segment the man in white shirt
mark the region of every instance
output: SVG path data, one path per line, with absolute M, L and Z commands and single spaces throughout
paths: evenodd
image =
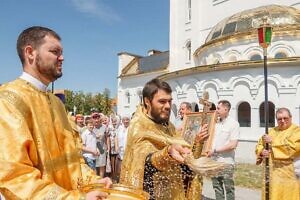
M 224 171 L 218 174 L 218 176 L 212 178 L 213 187 L 215 191 L 216 200 L 225 199 L 225 195 L 223 186 L 225 187 L 226 197 L 227 200 L 231 200 L 235 198 L 234 191 L 234 182 L 233 178 L 235 159 L 235 150 L 238 144 L 239 134 L 239 123 L 234 119 L 229 116 L 229 112 L 231 107 L 230 102 L 226 100 L 220 100 L 218 104 L 216 112 L 217 112 L 218 120 L 215 127 L 215 133 L 211 151 L 207 154 L 215 160 L 220 162 L 224 162 L 230 164 L 230 167 Z

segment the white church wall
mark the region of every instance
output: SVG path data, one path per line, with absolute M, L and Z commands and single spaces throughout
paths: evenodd
M 157 77 L 157 76 L 161 75 L 162 72 L 155 72 L 151 73 L 147 73 L 145 74 L 128 77 L 123 77 L 121 81 L 119 81 L 118 92 L 118 99 L 117 112 L 122 116 L 130 116 L 135 112 L 137 107 L 140 103 L 140 98 L 139 94 L 142 90 L 145 84 L 152 79 Z M 130 102 L 128 102 L 126 93 L 128 92 L 130 95 Z
M 197 66 L 210 64 L 214 63 L 216 71 L 201 73 L 195 73 L 182 77 L 174 77 L 167 80 L 173 90 L 172 96 L 174 105 L 178 111 L 180 103 L 184 101 L 193 102 L 198 102 L 204 91 L 208 91 L 210 95 L 210 101 L 216 104 L 219 100 L 224 99 L 229 100 L 233 106 L 230 115 L 236 119 L 238 115 L 238 106 L 241 102 L 245 101 L 249 103 L 251 108 L 251 127 L 241 127 L 241 140 L 237 150 L 237 159 L 240 161 L 251 162 L 255 161 L 254 151 L 257 140 L 264 132 L 265 127 L 260 127 L 259 105 L 264 102 L 263 63 L 261 67 L 249 68 L 246 65 L 239 69 L 218 71 L 217 59 L 220 63 L 249 60 L 253 54 L 263 55 L 263 51 L 259 46 L 256 38 L 250 39 L 226 41 L 222 45 L 208 48 L 197 57 L 189 62 L 186 59 L 186 43 L 191 40 L 191 50 L 193 54 L 204 43 L 206 38 L 212 27 L 225 18 L 242 11 L 264 5 L 275 4 L 300 7 L 300 1 L 286 0 L 264 0 L 242 1 L 238 0 L 218 1 L 204 1 L 192 0 L 192 20 L 187 22 L 186 7 L 187 0 L 170 0 L 170 61 L 168 70 L 171 72 Z M 288 62 L 284 62 L 281 67 L 273 66 L 268 68 L 269 72 L 269 101 L 274 102 L 275 108 L 284 107 L 290 108 L 293 116 L 293 121 L 299 125 L 300 123 L 300 80 L 299 67 L 289 66 Z M 285 53 L 291 57 L 300 55 L 300 42 L 298 34 L 292 34 L 291 36 L 274 34 L 272 39 L 272 43 L 268 49 L 268 58 L 274 58 L 275 54 L 279 52 Z M 138 88 L 142 88 L 147 81 L 159 75 L 160 74 L 145 74 L 134 77 L 126 77 L 119 81 L 119 94 L 123 96 L 117 99 L 122 99 L 126 89 L 133 93 L 137 91 Z M 118 113 L 130 114 L 135 111 L 138 100 L 137 95 L 135 99 L 128 107 L 118 107 Z M 172 113 L 171 118 L 176 118 Z M 203 107 L 199 105 L 200 109 Z
M 231 102 L 232 106 L 230 113 L 232 117 L 238 120 L 238 107 L 241 102 L 247 102 L 250 104 L 251 112 L 251 127 L 240 127 L 240 144 L 237 150 L 237 159 L 242 162 L 251 162 L 255 160 L 254 150 L 257 140 L 265 133 L 265 128 L 260 126 L 259 106 L 265 102 L 264 89 L 263 64 L 261 68 L 245 68 L 230 70 L 197 74 L 197 73 L 187 76 L 174 78 L 167 81 L 176 92 L 173 93 L 173 103 L 179 106 L 180 102 L 187 101 L 191 103 L 199 100 L 204 91 L 208 91 L 210 96 L 210 101 L 216 104 L 220 100 L 225 99 Z M 288 107 L 292 113 L 294 121 L 299 123 L 300 110 L 299 106 L 300 104 L 298 100 L 300 95 L 300 91 L 299 86 L 300 82 L 299 67 L 285 65 L 284 66 L 276 67 L 269 67 L 268 83 L 269 101 L 275 105 L 275 110 L 280 107 Z M 199 105 L 200 110 L 203 108 Z
M 185 50 L 184 45 L 187 39 L 191 40 L 191 48 L 193 52 L 202 45 L 203 45 L 208 34 L 212 27 L 222 20 L 240 11 L 258 7 L 260 6 L 274 4 L 300 7 L 300 0 L 268 0 L 260 1 L 262 0 L 243 1 L 237 0 L 221 1 L 220 5 L 217 1 L 204 1 L 192 0 L 191 21 L 187 21 L 186 18 L 187 0 L 170 0 L 170 8 L 170 61 L 169 70 L 174 71 L 206 63 L 200 62 L 196 63 L 193 59 L 189 62 L 186 62 L 185 56 Z
M 199 100 L 196 89 L 194 86 L 195 85 L 190 85 L 193 86 L 189 88 L 187 92 L 187 101 L 191 103 L 193 105 L 198 104 L 199 106 Z M 194 111 L 194 106 L 193 109 Z
M 194 102 L 198 102 L 199 99 L 204 91 L 208 91 L 210 95 L 210 101 L 216 104 L 219 100 L 224 99 L 229 100 L 232 105 L 231 115 L 237 119 L 238 105 L 244 101 L 249 103 L 251 108 L 251 128 L 244 128 L 242 138 L 246 140 L 257 140 L 264 131 L 264 128 L 259 126 L 259 105 L 264 102 L 264 89 L 263 68 L 250 68 L 248 69 L 242 69 L 222 71 L 217 73 L 195 74 L 190 77 L 181 77 L 176 79 L 176 88 L 180 88 L 180 91 L 174 99 L 173 103 L 178 106 L 182 101 Z M 292 110 L 299 105 L 295 102 L 291 101 L 291 98 L 295 99 L 296 88 L 291 90 L 285 87 L 292 85 L 285 76 L 289 77 L 293 75 L 288 73 L 296 73 L 297 68 L 285 66 L 283 70 L 282 67 L 273 67 L 269 69 L 268 83 L 269 99 L 275 105 L 275 109 L 284 106 L 289 108 Z M 283 86 L 287 90 L 291 91 L 288 96 L 286 91 L 285 94 L 280 94 L 281 89 Z M 171 85 L 175 83 L 173 79 L 172 81 L 168 81 Z M 287 106 L 281 102 L 289 102 Z M 199 106 L 200 110 L 202 108 L 200 104 Z M 173 93 L 174 96 L 177 93 Z
M 124 67 L 128 65 L 135 57 L 126 53 L 120 53 L 118 57 L 118 67 L 119 65 L 118 71 L 118 75 L 121 75 L 121 73 Z

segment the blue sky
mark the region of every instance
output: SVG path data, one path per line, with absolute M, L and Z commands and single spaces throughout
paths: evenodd
M 117 81 L 118 59 L 117 54 L 124 51 L 135 54 L 145 56 L 150 49 L 169 50 L 169 0 L 23 0 L 1 0 L 0 9 L 0 83 L 4 83 L 14 79 L 21 74 L 22 68 L 16 52 L 16 41 L 18 36 L 21 31 L 30 26 L 39 25 L 48 27 L 56 31 L 62 38 L 62 43 L 64 47 L 64 52 L 63 77 L 56 81 L 55 86 L 56 89 L 69 89 L 74 91 L 93 92 L 103 92 L 106 87 L 111 91 L 111 98 L 117 94 Z

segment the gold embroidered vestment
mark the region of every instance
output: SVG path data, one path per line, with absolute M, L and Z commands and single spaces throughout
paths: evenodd
M 99 178 L 82 162 L 79 143 L 77 141 L 78 137 L 77 133 L 73 131 L 68 119 L 64 106 L 60 100 L 50 92 L 42 92 L 29 83 L 21 79 L 17 79 L 0 87 L 0 188 L 0 192 L 8 199 L 79 199 L 84 195 L 77 190 L 78 184 L 84 184 Z

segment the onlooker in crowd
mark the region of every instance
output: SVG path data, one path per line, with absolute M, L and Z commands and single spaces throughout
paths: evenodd
M 122 123 L 121 120 L 121 116 L 120 116 L 116 114 L 113 115 L 111 115 L 111 118 L 115 118 L 116 120 L 116 124 L 115 128 L 117 128 L 117 130 Z
M 84 122 L 85 126 L 87 126 L 87 122 L 91 121 L 92 120 L 90 115 L 86 116 L 85 115 Z
M 174 125 L 177 131 L 181 132 L 183 128 L 183 124 L 184 116 L 189 113 L 192 112 L 192 105 L 188 102 L 182 102 L 180 105 L 178 116 L 175 121 Z
M 280 200 L 284 199 L 299 200 L 300 198 L 300 186 L 299 173 L 298 175 L 299 169 L 297 164 L 300 154 L 300 128 L 294 124 L 292 124 L 292 116 L 288 108 L 279 108 L 276 112 L 277 126 L 269 131 L 269 134 L 265 134 L 259 141 L 256 147 L 257 164 L 260 164 L 265 158 L 269 158 L 270 179 L 269 196 L 271 200 Z M 267 142 L 269 145 L 269 150 L 264 149 Z M 265 196 L 263 191 L 263 197 Z
M 117 171 L 116 164 L 116 160 L 118 155 L 116 143 L 117 137 L 117 118 L 112 118 L 111 121 L 111 125 L 108 129 L 108 135 L 110 139 L 110 143 L 109 144 L 110 146 L 109 151 L 110 149 L 110 153 L 111 171 L 111 178 L 114 180 L 116 180 L 116 169 Z
M 117 151 L 118 153 L 116 166 L 117 170 L 116 171 L 116 175 L 117 179 L 119 178 L 121 167 L 122 161 L 124 156 L 127 139 L 128 127 L 130 122 L 130 118 L 126 116 L 125 115 L 122 119 L 122 125 L 120 126 L 119 127 L 117 131 L 116 146 Z
M 215 126 L 215 133 L 212 146 L 212 150 L 208 152 L 208 156 L 212 156 L 213 159 L 220 162 L 224 162 L 230 164 L 230 167 L 226 168 L 227 169 L 221 172 L 216 176 L 212 178 L 212 182 L 215 192 L 216 200 L 225 199 L 225 195 L 227 200 L 231 200 L 235 199 L 234 181 L 233 179 L 235 159 L 235 150 L 238 144 L 239 134 L 239 123 L 228 115 L 231 108 L 230 102 L 226 100 L 222 100 L 218 102 L 216 113 L 218 117 L 218 120 Z M 225 193 L 223 192 L 225 187 Z
M 1 86 L 0 89 L 0 142 L 0 193 L 7 199 L 29 199 L 33 200 L 46 199 L 85 199 L 89 200 L 102 198 L 107 196 L 98 191 L 92 191 L 84 194 L 78 189 L 78 185 L 104 182 L 109 185 L 112 182 L 108 179 L 103 179 L 99 182 L 99 177 L 94 174 L 82 161 L 82 157 L 78 152 L 77 134 L 74 133 L 63 104 L 57 97 L 46 90 L 49 84 L 62 76 L 63 50 L 59 35 L 51 29 L 45 27 L 35 26 L 26 29 L 19 35 L 17 43 L 17 49 L 23 68 L 23 74 L 17 79 Z
M 97 158 L 96 161 L 96 167 L 97 173 L 100 177 L 104 177 L 106 162 L 107 145 L 106 128 L 107 127 L 102 124 L 102 119 L 100 114 L 98 113 L 93 113 L 92 115 L 92 119 L 94 124 L 94 128 L 93 131 L 96 135 L 97 141 L 97 147 L 100 154 Z
M 77 126 L 77 129 L 80 135 L 81 135 L 86 128 L 84 122 L 84 116 L 81 114 L 76 114 L 75 117 L 75 122 Z
M 102 119 L 102 124 L 105 125 L 108 129 L 109 124 L 109 120 L 108 116 L 104 115 Z
M 96 172 L 96 159 L 99 155 L 100 154 L 98 149 L 97 148 L 97 144 L 96 135 L 93 130 L 94 126 L 92 120 L 88 120 L 90 121 L 87 121 L 87 129 L 82 133 L 81 138 L 82 136 L 83 150 L 83 156 L 85 160 L 87 165 Z

